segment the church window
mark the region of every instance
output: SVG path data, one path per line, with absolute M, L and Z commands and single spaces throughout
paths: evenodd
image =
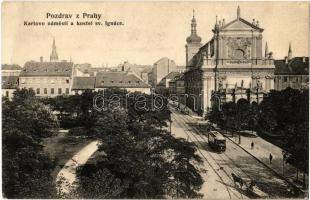
M 62 89 L 60 88 L 58 88 L 58 94 L 62 94 Z
M 284 82 L 287 82 L 287 77 L 285 75 L 284 80 Z
M 66 79 L 66 83 L 69 83 L 69 79 Z
M 54 94 L 54 88 L 51 88 L 51 94 Z
M 44 88 L 44 94 L 47 94 L 47 88 Z
M 40 94 L 40 88 L 37 88 L 37 92 L 36 90 L 37 94 Z
M 69 94 L 69 88 L 66 88 L 66 94 Z

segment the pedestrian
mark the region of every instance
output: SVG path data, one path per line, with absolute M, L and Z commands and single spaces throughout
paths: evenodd
M 271 153 L 270 153 L 269 157 L 270 163 L 271 165 L 273 157 Z
M 254 142 L 252 140 L 251 147 L 252 151 L 254 148 Z

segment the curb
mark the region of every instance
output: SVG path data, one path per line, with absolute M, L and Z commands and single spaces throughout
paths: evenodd
M 296 189 L 300 191 L 305 194 L 305 191 L 298 187 L 288 179 L 277 172 L 272 168 L 253 155 L 248 151 L 233 140 L 227 136 L 223 134 L 222 135 L 227 138 L 243 150 L 248 154 L 250 155 L 256 160 L 260 163 L 262 164 L 269 169 L 275 174 L 279 177 L 286 181 L 287 183 Z

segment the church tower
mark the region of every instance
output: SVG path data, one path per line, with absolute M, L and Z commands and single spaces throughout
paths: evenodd
M 288 57 L 288 60 L 291 60 L 293 58 L 292 54 L 291 43 L 289 43 Z
M 58 60 L 58 55 L 56 51 L 56 48 L 55 39 L 53 39 L 52 50 L 52 52 L 50 56 L 50 62 L 57 62 Z
M 202 46 L 201 41 L 201 36 L 200 38 L 197 34 L 197 28 L 196 30 L 197 25 L 195 17 L 194 9 L 193 11 L 193 17 L 191 23 L 191 34 L 186 40 L 187 43 L 185 47 L 186 47 L 186 67 L 189 68 L 193 66 L 193 62 L 192 60 L 194 55 L 198 52 L 200 47 Z

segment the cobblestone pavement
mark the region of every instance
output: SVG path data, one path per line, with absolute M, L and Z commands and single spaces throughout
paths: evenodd
M 259 161 L 254 158 L 234 142 L 228 139 L 226 142 L 226 152 L 220 154 L 209 148 L 207 137 L 206 138 L 207 132 L 201 129 L 197 125 L 197 118 L 182 114 L 172 107 L 172 132 L 175 137 L 183 137 L 195 143 L 198 148 L 199 152 L 204 158 L 205 166 L 208 171 L 207 174 L 212 172 L 212 178 L 205 177 L 205 183 L 201 192 L 205 195 L 204 198 L 221 198 L 225 194 L 230 198 L 280 198 L 286 198 L 297 197 L 291 193 L 293 189 L 290 184 L 285 181 L 281 176 L 279 176 Z M 229 175 L 232 173 L 236 174 L 245 181 L 245 185 L 241 188 L 234 184 L 231 176 Z M 247 192 L 246 187 L 252 179 L 257 183 L 254 188 L 254 192 Z M 210 191 L 210 188 L 213 188 L 217 191 Z M 260 151 L 260 148 L 254 151 Z M 245 140 L 244 144 L 247 144 Z M 264 155 L 264 152 L 260 154 Z
M 283 175 L 283 158 L 282 149 L 275 145 L 259 137 L 252 138 L 241 136 L 241 142 L 239 145 L 251 154 L 270 167 L 279 173 Z M 289 164 L 284 162 L 284 177 L 288 178 L 289 180 L 293 182 L 296 178 L 296 168 Z M 236 136 L 235 138 L 229 137 L 237 143 L 239 143 L 239 140 Z M 273 158 L 271 163 L 270 164 L 269 156 L 271 153 Z M 299 180 L 302 180 L 303 173 L 299 173 Z M 254 147 L 252 150 L 251 145 L 252 141 L 254 143 Z M 308 186 L 308 176 L 306 176 L 306 182 Z

